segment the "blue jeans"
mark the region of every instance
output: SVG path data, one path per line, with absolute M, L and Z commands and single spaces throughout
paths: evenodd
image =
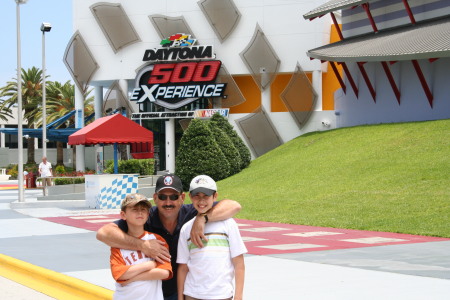
M 164 296 L 164 300 L 177 300 L 178 298 L 177 293 L 175 293 L 169 296 L 165 297 Z

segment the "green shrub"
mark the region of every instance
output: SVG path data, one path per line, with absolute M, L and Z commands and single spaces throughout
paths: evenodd
M 118 161 L 118 173 L 125 174 L 131 174 L 150 175 L 154 175 L 154 159 L 131 159 L 129 160 L 122 160 Z M 111 160 L 107 160 L 105 163 L 104 173 L 108 173 L 110 174 L 114 173 L 114 162 Z
M 18 165 L 15 165 L 11 164 L 9 165 L 8 165 L 6 169 L 7 169 L 7 174 L 11 176 L 10 179 L 17 179 L 18 171 Z
M 230 165 L 230 169 L 229 176 L 239 173 L 241 169 L 241 158 L 239 152 L 233 143 L 231 139 L 222 129 L 212 122 L 207 122 L 215 139 L 219 147 L 225 156 L 227 160 Z
M 216 181 L 223 179 L 229 176 L 230 172 L 230 165 L 227 160 L 227 159 L 219 147 L 207 123 L 198 119 L 195 119 L 190 122 L 189 126 L 184 133 L 181 139 L 176 158 L 176 174 L 181 178 L 185 190 L 187 190 L 191 179 L 197 175 L 204 174 L 211 176 Z
M 63 165 L 58 165 L 57 167 L 56 165 L 55 171 L 55 175 L 57 176 L 63 174 L 67 173 L 66 172 L 65 166 Z
M 241 170 L 245 168 L 250 164 L 251 160 L 251 156 L 250 152 L 248 148 L 237 133 L 233 128 L 226 118 L 217 113 L 216 112 L 210 120 L 211 123 L 220 128 L 229 136 L 240 155 L 241 161 Z

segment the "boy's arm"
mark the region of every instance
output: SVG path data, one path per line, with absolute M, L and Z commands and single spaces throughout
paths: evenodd
M 233 258 L 232 257 L 233 266 L 234 264 L 235 274 L 235 294 L 233 300 L 242 300 L 243 298 L 244 279 L 245 277 L 245 270 L 244 255 L 242 254 Z
M 225 199 L 220 201 L 212 208 L 208 211 L 206 215 L 209 223 L 210 222 L 225 220 L 234 217 L 241 209 L 241 205 L 237 202 L 233 200 Z M 202 215 L 197 215 L 194 221 L 190 234 L 191 241 L 198 247 L 201 248 L 204 246 L 202 240 L 208 241 L 204 233 L 204 229 L 206 222 L 206 218 Z
M 111 247 L 116 248 L 131 250 L 138 250 L 161 263 L 165 261 L 170 261 L 170 254 L 168 250 L 164 245 L 164 243 L 156 239 L 150 240 L 143 240 L 131 236 L 122 231 L 115 223 L 110 223 L 101 227 L 98 231 L 96 237 L 98 240 L 106 244 Z
M 178 296 L 178 300 L 184 300 L 184 285 L 188 270 L 187 264 L 178 264 L 177 275 L 177 282 Z
M 129 279 L 122 283 L 120 283 L 124 286 L 130 283 L 135 281 L 154 280 L 163 280 L 169 277 L 170 275 L 170 271 L 166 269 L 156 268 L 146 271 L 139 274 Z
M 147 261 L 149 262 L 145 262 L 130 266 L 125 273 L 124 273 L 116 280 L 128 280 L 144 272 L 149 271 L 155 268 L 156 266 L 156 262 L 154 261 Z

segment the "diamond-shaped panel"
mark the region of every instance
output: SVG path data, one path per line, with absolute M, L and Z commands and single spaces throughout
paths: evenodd
M 238 86 L 233 78 L 229 73 L 223 63 L 219 72 L 215 82 L 220 83 L 226 83 L 226 87 L 225 92 L 226 98 L 221 99 L 221 108 L 228 108 L 244 103 L 246 100 Z
M 90 80 L 95 72 L 99 67 L 97 63 L 89 49 L 86 44 L 79 31 L 76 31 L 72 37 L 69 41 L 64 54 L 63 60 L 74 81 L 83 93 L 86 91 L 88 85 Z
M 188 127 L 192 119 L 182 119 L 178 121 L 183 131 L 185 131 Z
M 273 125 L 266 113 L 264 109 L 261 106 L 256 112 L 249 114 L 241 119 L 237 119 L 236 122 L 244 136 L 247 142 L 250 146 L 254 153 L 256 157 L 258 157 L 275 148 L 279 146 L 283 143 L 276 129 Z
M 204 0 L 197 2 L 214 31 L 222 43 L 227 38 L 235 28 L 238 23 L 240 19 L 241 15 L 239 11 L 232 0 Z
M 149 15 L 149 18 L 159 35 L 161 39 L 166 38 L 174 34 L 181 33 L 189 34 L 193 37 L 196 37 L 183 16 L 175 17 L 171 17 L 159 14 Z
M 127 115 L 131 115 L 134 111 L 128 99 L 120 86 L 118 81 L 114 81 L 112 85 L 110 87 L 105 95 L 104 99 L 103 112 L 106 116 L 106 111 L 109 109 L 115 110 L 124 106 L 127 112 Z
M 280 63 L 280 60 L 258 24 L 257 25 L 254 34 L 250 42 L 244 50 L 240 54 L 240 55 L 258 86 L 263 90 L 273 81 L 278 71 Z
M 286 106 L 297 124 L 300 128 L 305 125 L 314 109 L 317 100 L 317 96 L 311 83 L 299 64 L 297 64 L 296 69 L 291 78 L 287 86 L 284 90 L 280 96 Z
M 141 41 L 130 20 L 120 3 L 108 3 L 102 2 L 92 5 L 90 8 L 95 18 L 114 52 L 116 53 L 121 49 L 133 43 Z

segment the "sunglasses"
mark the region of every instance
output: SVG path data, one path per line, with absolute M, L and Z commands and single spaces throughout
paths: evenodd
M 178 200 L 180 195 L 176 194 L 167 195 L 163 194 L 159 194 L 157 195 L 159 200 L 167 200 L 167 198 L 168 198 L 173 201 Z

